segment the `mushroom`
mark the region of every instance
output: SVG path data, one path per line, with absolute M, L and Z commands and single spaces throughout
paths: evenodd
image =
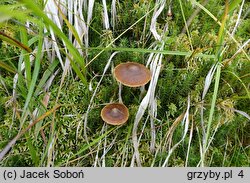
M 105 106 L 101 111 L 101 118 L 107 123 L 113 125 L 121 125 L 125 123 L 128 119 L 129 115 L 128 109 L 124 104 L 120 103 L 113 103 Z
M 141 98 L 145 90 L 144 87 L 144 85 L 148 83 L 151 79 L 151 74 L 149 69 L 148 69 L 143 65 L 138 63 L 132 62 L 128 62 L 126 63 L 122 63 L 118 65 L 114 68 L 114 76 L 119 83 L 119 102 L 122 103 L 121 93 L 122 87 L 121 83 L 122 84 L 131 87 L 141 87 L 141 91 L 140 98 Z
M 143 86 L 149 82 L 151 78 L 151 74 L 149 70 L 143 65 L 138 63 L 132 62 L 128 62 L 126 63 L 122 63 L 116 66 L 114 70 L 114 76 L 116 79 L 118 81 L 124 85 L 131 87 L 138 87 Z

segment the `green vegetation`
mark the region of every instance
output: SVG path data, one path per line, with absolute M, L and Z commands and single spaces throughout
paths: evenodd
M 0 166 L 105 166 L 109 167 L 134 166 L 250 166 L 250 48 L 250 1 L 209 0 L 198 1 L 168 0 L 157 1 L 143 0 L 113 1 L 107 1 L 106 5 L 99 1 L 95 1 L 92 9 L 91 2 L 81 4 L 82 1 L 71 1 L 75 6 L 68 4 L 59 4 L 61 1 L 1 0 L 0 5 Z M 122 86 L 122 101 L 129 108 L 130 115 L 128 122 L 121 126 L 111 126 L 104 123 L 100 116 L 101 109 L 109 102 L 119 102 L 119 85 L 112 74 L 112 70 L 117 64 L 129 61 L 141 63 L 151 69 L 152 77 L 150 83 L 145 86 L 146 92 L 142 93 L 140 89 Z M 160 12 L 158 17 L 156 11 Z

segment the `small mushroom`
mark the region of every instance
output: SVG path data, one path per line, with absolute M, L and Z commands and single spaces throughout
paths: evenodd
M 122 83 L 124 85 L 131 87 L 138 87 L 143 86 L 149 82 L 151 78 L 151 74 L 149 70 L 143 65 L 138 63 L 132 62 L 128 62 L 126 63 L 122 63 L 116 66 L 114 70 L 114 76 L 118 82 Z
M 121 125 L 125 123 L 128 120 L 129 114 L 128 108 L 123 104 L 121 103 L 113 103 L 105 106 L 101 111 L 101 118 L 107 123 L 113 125 Z

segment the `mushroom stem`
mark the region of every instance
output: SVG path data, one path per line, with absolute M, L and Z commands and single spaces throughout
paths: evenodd
M 146 90 L 145 89 L 145 85 L 144 85 L 140 87 L 140 92 L 139 101 L 141 101 L 141 98 L 142 100 L 144 93 L 145 95 Z
M 119 84 L 119 103 L 123 103 L 121 95 L 122 91 L 122 85 L 120 81 Z

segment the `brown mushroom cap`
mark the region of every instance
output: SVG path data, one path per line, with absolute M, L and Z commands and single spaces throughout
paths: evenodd
M 107 123 L 113 125 L 121 125 L 125 123 L 128 119 L 129 115 L 128 109 L 124 104 L 118 103 L 112 103 L 114 104 L 109 104 L 104 107 L 101 111 L 101 118 Z
M 128 62 L 126 63 L 122 63 L 116 66 L 114 70 L 114 77 L 120 82 L 124 85 L 131 87 L 137 87 L 142 86 L 146 84 L 150 81 L 151 77 L 151 74 L 149 70 L 143 65 L 138 63 L 132 62 Z

